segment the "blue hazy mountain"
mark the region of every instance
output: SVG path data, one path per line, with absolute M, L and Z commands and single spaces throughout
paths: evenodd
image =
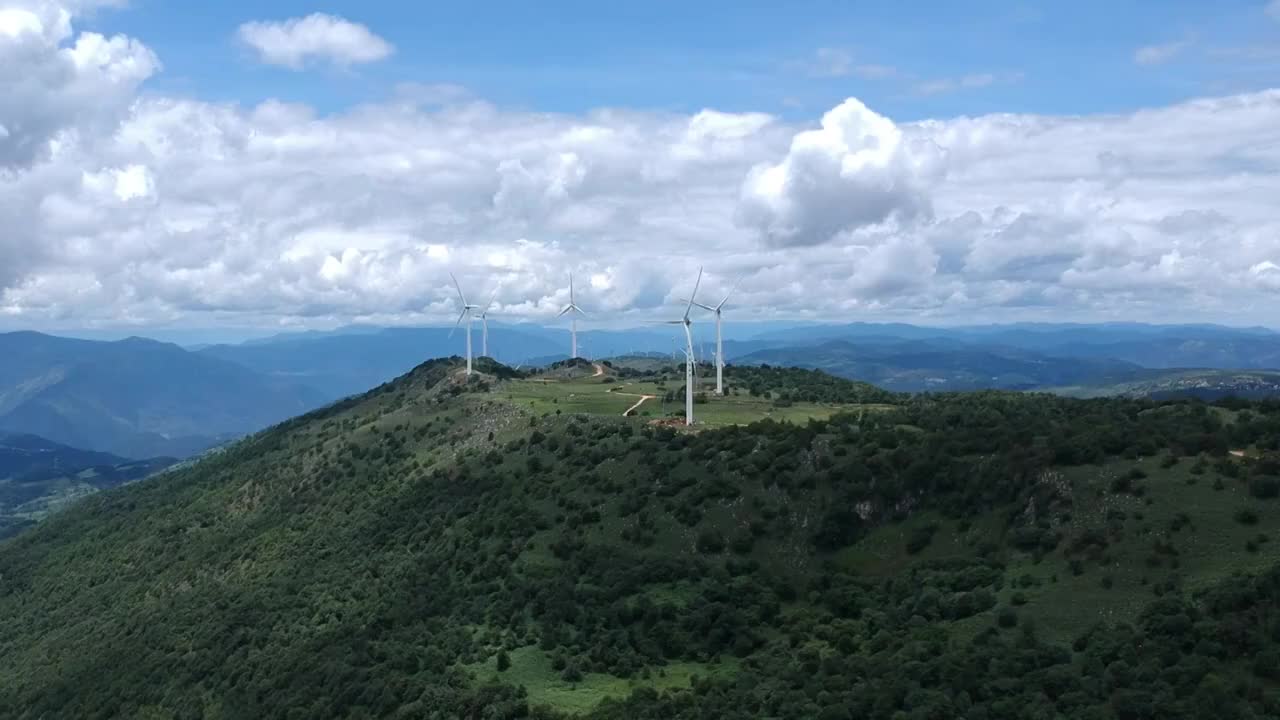
M 37 435 L 66 445 L 135 458 L 163 456 L 185 457 L 212 446 L 322 405 L 329 397 L 305 386 L 262 375 L 240 365 L 217 358 L 189 352 L 176 345 L 139 338 L 110 342 L 61 338 L 32 332 L 0 333 L 0 430 Z
M 286 335 L 234 345 L 217 345 L 199 349 L 199 354 L 241 364 L 260 373 L 305 384 L 333 399 L 365 391 L 405 373 L 426 359 L 464 354 L 465 336 L 446 327 L 400 328 L 370 328 L 357 326 L 330 332 Z M 571 343 L 568 329 L 490 323 L 489 354 L 509 365 L 539 364 L 567 358 Z M 579 354 L 589 357 L 604 357 L 673 347 L 673 335 L 644 330 L 624 331 L 595 330 L 578 332 Z M 478 324 L 473 330 L 473 353 L 478 357 L 481 353 L 481 334 Z
M 911 392 L 991 389 L 1026 390 L 1098 382 L 1118 383 L 1141 375 L 1144 369 L 1134 363 L 1106 358 L 1074 358 L 1054 357 L 1018 348 L 998 346 L 977 346 L 951 339 L 883 341 L 875 343 L 840 340 L 809 346 L 776 348 L 757 351 L 735 359 L 737 363 L 783 365 L 820 369 L 837 376 L 865 381 L 890 390 Z
M 1165 368 L 1260 369 L 1280 368 L 1280 334 L 1261 327 L 1229 327 L 1209 324 L 1155 325 L 1139 323 L 1065 324 L 1032 323 L 938 328 L 899 324 L 852 323 L 841 325 L 808 326 L 758 334 L 744 348 L 726 346 L 726 358 L 742 357 L 763 348 L 751 348 L 751 343 L 780 347 L 812 346 L 835 340 L 845 340 L 866 345 L 891 345 L 909 340 L 936 342 L 949 341 L 980 348 L 1017 348 L 1056 357 L 1105 358 L 1127 361 L 1144 367 Z

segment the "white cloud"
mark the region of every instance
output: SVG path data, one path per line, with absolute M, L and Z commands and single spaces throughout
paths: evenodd
M 42 0 L 10 1 L 0 8 L 0 129 L 0 171 L 27 165 L 53 151 L 53 143 L 66 133 L 82 133 L 89 138 L 109 135 L 126 111 L 139 85 L 160 67 L 155 55 L 141 43 L 123 36 L 107 37 L 97 33 L 73 34 L 70 12 L 64 7 Z
M 1179 41 L 1140 47 L 1134 52 L 1134 62 L 1140 65 L 1148 66 L 1162 64 L 1170 61 L 1186 49 L 1191 44 L 1188 40 Z
M 826 242 L 842 229 L 868 226 L 892 220 L 907 221 L 930 214 L 930 201 L 925 185 L 940 163 L 942 151 L 926 138 L 909 138 L 889 119 L 872 111 L 856 99 L 849 99 L 823 116 L 820 129 L 797 133 L 785 158 L 780 163 L 755 166 L 743 185 L 740 215 L 745 224 L 758 228 L 765 239 L 774 245 L 810 245 Z
M 310 62 L 325 61 L 341 67 L 374 62 L 385 59 L 394 52 L 394 47 L 367 27 L 336 16 L 320 13 L 314 13 L 308 16 L 280 21 L 255 21 L 242 24 L 237 31 L 239 39 L 254 50 L 262 62 L 298 70 Z
M 446 271 L 455 270 L 472 294 L 485 297 L 499 284 L 498 309 L 504 317 L 548 319 L 564 305 L 568 270 L 584 279 L 578 290 L 595 321 L 659 317 L 705 264 L 708 298 L 745 276 L 735 301 L 737 319 L 785 314 L 816 318 L 976 321 L 1027 319 L 1192 319 L 1273 323 L 1280 267 L 1280 91 L 1206 99 L 1125 114 L 1073 117 L 1007 114 L 898 123 L 851 98 L 810 123 L 708 109 L 692 114 L 616 110 L 548 114 L 494 107 L 457 88 L 406 90 L 389 101 L 330 114 L 276 100 L 249 106 L 137 92 L 159 63 L 138 40 L 74 33 L 75 15 L 50 4 L 0 2 L 35 16 L 8 20 L 0 39 L 0 159 L 0 328 L 51 328 L 123 322 L 250 325 L 444 321 L 457 314 Z

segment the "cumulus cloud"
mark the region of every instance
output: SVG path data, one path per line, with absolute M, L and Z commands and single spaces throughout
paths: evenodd
M 495 107 L 460 89 L 407 88 L 387 101 L 322 115 L 306 105 L 269 101 L 251 107 L 137 91 L 159 64 L 138 40 L 76 33 L 68 6 L 0 1 L 27 14 L 2 16 L 0 81 L 23 92 L 21 104 L 0 93 L 4 166 L 0 173 L 0 328 L 56 328 L 125 322 L 247 325 L 442 322 L 456 315 L 450 270 L 479 298 L 499 288 L 494 317 L 550 320 L 565 302 L 568 270 L 583 278 L 578 298 L 598 322 L 660 317 L 705 264 L 708 298 L 745 277 L 734 301 L 737 319 L 775 317 L 981 321 L 1112 317 L 1270 322 L 1280 289 L 1280 91 L 1211 98 L 1124 114 L 1062 117 L 1018 113 L 898 123 L 852 98 L 810 122 L 707 109 L 691 114 L 619 110 L 547 114 Z
M 160 67 L 155 55 L 141 43 L 120 35 L 109 37 L 93 32 L 73 33 L 71 12 L 65 6 L 39 0 L 11 1 L 0 7 L 0 170 L 26 166 L 52 152 L 60 136 L 75 132 L 89 139 L 110 134 L 131 104 L 138 86 Z
M 779 245 L 813 245 L 831 240 L 838 231 L 896 220 L 905 222 L 931 213 L 927 184 L 940 167 L 944 152 L 927 138 L 908 136 L 889 119 L 873 111 L 856 99 L 849 99 L 823 116 L 820 129 L 801 132 L 793 138 L 789 152 L 781 162 L 756 166 L 743 184 L 740 215 L 745 224 L 757 228 L 768 242 Z
M 340 67 L 375 62 L 390 57 L 395 47 L 363 25 L 335 16 L 322 13 L 314 13 L 308 16 L 280 21 L 255 21 L 242 24 L 236 32 L 240 40 L 254 50 L 262 62 L 298 70 L 311 62 L 326 61 Z

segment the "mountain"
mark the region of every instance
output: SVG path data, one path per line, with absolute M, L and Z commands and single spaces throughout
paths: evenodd
M 896 323 L 855 322 L 844 324 L 807 324 L 789 328 L 778 328 L 753 334 L 752 339 L 793 343 L 801 341 L 881 337 L 903 340 L 920 340 L 946 338 L 1011 345 L 1030 349 L 1054 347 L 1076 342 L 1101 344 L 1146 338 L 1179 337 L 1206 339 L 1237 337 L 1277 337 L 1276 331 L 1261 327 L 1239 327 L 1210 324 L 1156 324 L 1129 322 L 1078 323 L 1016 323 L 938 327 Z
M 342 332 L 296 336 L 283 336 L 271 341 L 261 341 L 240 345 L 221 345 L 205 348 L 198 353 L 203 356 L 236 363 L 273 378 L 303 384 L 331 400 L 366 391 L 407 372 L 427 357 L 460 354 L 464 340 L 461 332 L 454 332 L 449 328 L 362 328 Z M 552 354 L 560 348 L 541 328 L 533 333 L 490 326 L 490 347 L 507 359 Z M 473 338 L 475 356 L 480 356 L 481 348 L 478 328 Z
M 735 362 L 795 362 L 912 390 L 1038 387 L 1083 381 L 1091 372 L 1110 382 L 1128 367 L 1245 369 L 1280 368 L 1280 335 L 1264 328 L 1235 328 L 1211 325 L 1153 325 L 1137 323 L 1071 324 L 1017 324 L 939 328 L 896 323 L 862 323 L 792 326 L 729 322 L 724 347 L 726 359 Z M 283 334 L 239 344 L 203 347 L 199 353 L 229 360 L 277 378 L 303 383 L 332 400 L 359 392 L 396 377 L 429 356 L 459 354 L 464 341 L 447 328 L 387 328 L 352 326 L 331 331 Z M 495 323 L 491 324 L 491 352 L 512 365 L 541 366 L 565 359 L 568 343 L 565 328 Z M 646 329 L 581 331 L 578 338 L 583 356 L 595 358 L 678 352 L 675 335 Z M 843 342 L 866 354 L 870 375 L 852 375 L 839 369 L 853 361 L 848 357 L 803 362 L 813 347 Z M 709 330 L 696 332 L 696 349 L 699 356 L 710 361 L 714 351 L 713 335 Z M 953 362 L 939 356 L 922 357 L 930 348 L 956 356 Z M 904 365 L 894 366 L 894 353 L 903 354 Z
M 1108 379 L 1114 381 L 1131 378 L 1142 370 L 1136 364 L 1103 358 L 1069 358 L 1053 357 L 1015 348 L 971 345 L 957 341 L 936 339 L 929 341 L 884 342 L 877 344 L 840 340 L 813 346 L 778 348 L 758 351 L 736 358 L 738 364 L 772 364 L 819 369 L 837 376 L 864 381 L 895 391 L 949 391 L 991 388 L 1024 390 Z
M 1068 343 L 1050 348 L 1046 351 L 1065 356 L 1087 358 L 1118 358 L 1150 368 L 1199 368 L 1249 370 L 1258 369 L 1280 369 L 1280 336 L 1261 335 L 1256 336 L 1204 337 L 1159 337 L 1121 342 L 1099 343 Z
M 697 412 L 719 422 L 688 430 L 621 412 L 651 386 L 675 387 L 674 375 L 529 377 L 484 359 L 466 379 L 456 361 L 429 361 L 387 385 L 256 434 L 185 468 L 88 498 L 0 546 L 0 704 L 12 717 L 324 717 L 781 719 L 1277 717 L 1280 713 L 1280 574 L 1271 529 L 1280 526 L 1280 405 L 1244 402 L 1225 407 L 1120 398 L 1089 400 L 1000 392 L 904 396 L 801 369 L 730 367 L 728 397 L 705 397 Z
M 329 396 L 296 384 L 265 376 L 231 362 L 187 351 L 175 345 L 135 338 L 112 342 L 66 339 L 27 331 L 0 335 L 0 430 L 34 434 L 63 444 L 130 457 L 185 456 L 321 405 Z
M 0 433 L 0 539 L 14 534 L 70 500 L 147 476 L 177 462 L 171 458 L 158 458 L 142 461 L 132 461 L 107 453 L 80 450 L 27 434 Z

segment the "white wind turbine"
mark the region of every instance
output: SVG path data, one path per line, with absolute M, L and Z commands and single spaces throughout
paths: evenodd
M 574 294 L 573 277 L 571 272 L 569 278 L 570 301 L 556 317 L 561 317 L 568 313 L 574 313 L 571 317 L 571 350 L 570 361 L 578 357 L 578 347 L 576 333 L 576 325 L 577 315 L 583 315 L 587 314 L 581 308 L 576 305 Z
M 462 310 L 454 327 L 449 333 L 450 338 L 461 324 L 464 318 L 466 319 L 466 373 L 468 376 L 472 374 L 472 334 L 471 330 L 472 314 L 472 310 L 477 309 L 476 305 L 468 304 L 459 284 L 455 276 L 450 272 L 450 276 L 457 290 L 462 306 Z
M 716 326 L 716 395 L 724 395 L 723 378 L 724 361 L 723 356 L 722 331 L 722 310 L 728 300 L 736 290 L 741 281 L 740 277 L 720 303 L 713 307 L 700 303 L 692 303 L 701 308 L 714 313 Z
M 686 360 L 686 378 L 685 418 L 687 427 L 693 425 L 693 400 L 694 392 L 693 387 L 694 375 L 693 371 L 694 357 L 694 350 L 692 337 L 690 312 L 695 303 L 696 295 L 702 275 L 702 268 L 700 267 L 697 280 L 682 319 L 678 320 L 667 321 L 668 324 L 678 324 L 683 326 L 686 338 L 686 346 L 685 350 Z
M 496 298 L 498 291 L 496 289 L 488 302 L 481 310 L 479 317 L 482 323 L 482 357 L 489 357 L 488 340 L 487 314 Z

